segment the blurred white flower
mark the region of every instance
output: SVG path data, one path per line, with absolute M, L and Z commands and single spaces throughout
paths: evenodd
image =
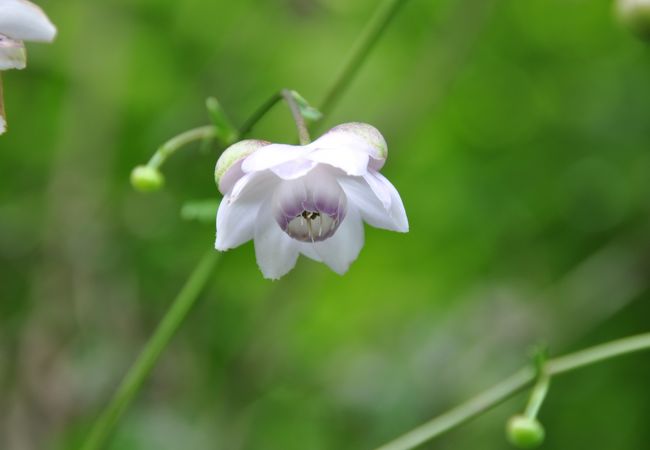
M 56 29 L 42 10 L 37 6 L 26 0 L 0 0 L 0 70 L 15 69 L 23 69 L 26 63 L 26 59 L 23 41 L 51 42 L 56 34 Z
M 616 5 L 616 9 L 620 21 L 633 32 L 643 39 L 650 40 L 650 0 L 617 0 Z
M 224 196 L 217 213 L 215 249 L 224 251 L 254 239 L 257 262 L 264 276 L 273 279 L 281 277 L 294 267 L 299 254 L 326 264 L 337 273 L 343 274 L 357 257 L 364 243 L 363 221 L 375 227 L 401 232 L 408 232 L 408 221 L 400 196 L 392 184 L 378 172 L 387 158 L 387 145 L 380 132 L 370 125 L 359 123 L 348 123 L 336 127 L 308 145 L 296 146 L 252 140 L 242 141 L 228 148 L 217 162 L 215 177 Z
M 23 69 L 26 65 L 26 55 L 23 41 L 51 42 L 56 35 L 56 29 L 42 10 L 37 6 L 26 0 L 0 0 L 0 71 L 11 69 Z M 4 104 L 2 88 L 2 82 L 0 78 L 0 135 L 6 131 L 6 120 L 4 110 Z

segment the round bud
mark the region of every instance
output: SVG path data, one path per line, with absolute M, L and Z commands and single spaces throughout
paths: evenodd
M 640 37 L 647 40 L 650 40 L 650 0 L 617 0 L 616 5 L 616 11 L 621 23 Z
M 132 170 L 130 179 L 132 186 L 137 190 L 141 192 L 153 192 L 161 189 L 164 184 L 164 176 L 155 168 L 147 166 L 137 166 Z
M 521 415 L 517 415 L 512 417 L 508 422 L 506 432 L 509 442 L 515 447 L 523 449 L 530 449 L 538 447 L 543 442 L 545 434 L 543 427 L 536 419 L 532 419 Z

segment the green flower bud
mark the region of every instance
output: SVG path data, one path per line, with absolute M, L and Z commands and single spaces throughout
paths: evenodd
M 650 0 L 617 0 L 616 5 L 616 11 L 619 18 L 623 25 L 642 38 L 650 41 Z
M 543 442 L 545 434 L 543 427 L 536 419 L 532 419 L 521 415 L 517 415 L 512 417 L 508 422 L 506 432 L 509 442 L 515 447 L 523 449 L 530 449 L 538 447 Z
M 148 166 L 137 166 L 132 170 L 130 179 L 132 186 L 137 190 L 141 192 L 153 192 L 161 189 L 164 184 L 164 177 L 158 169 Z

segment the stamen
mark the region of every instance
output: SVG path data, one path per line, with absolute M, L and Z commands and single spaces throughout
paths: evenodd
M 327 179 L 319 179 L 313 182 L 308 179 L 298 181 L 286 182 L 275 194 L 278 204 L 276 220 L 284 232 L 294 239 L 302 242 L 313 243 L 324 241 L 334 235 L 345 215 L 347 200 L 344 193 L 334 180 L 330 184 Z

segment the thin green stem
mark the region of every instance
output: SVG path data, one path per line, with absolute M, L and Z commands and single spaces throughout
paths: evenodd
M 503 381 L 468 401 L 458 406 L 386 444 L 376 450 L 409 450 L 459 426 L 486 411 L 496 406 L 531 384 L 535 379 L 536 373 L 530 366 L 521 369 Z M 562 374 L 612 358 L 639 351 L 650 350 L 650 333 L 645 333 L 596 346 L 561 357 L 550 360 L 545 364 L 545 371 L 550 376 Z
M 210 276 L 218 260 L 220 254 L 210 249 L 201 260 L 190 276 L 188 280 L 172 303 L 169 309 L 133 365 L 128 372 L 108 405 L 95 423 L 82 448 L 84 450 L 96 450 L 102 448 L 120 417 L 128 407 L 155 365 L 161 354 L 191 309 Z
M 280 92 L 276 92 L 251 115 L 249 119 L 245 121 L 243 125 L 240 128 L 240 136 L 242 137 L 248 134 L 259 121 L 283 98 Z
M 161 321 L 143 350 L 129 370 L 109 403 L 94 424 L 86 440 L 82 446 L 82 450 L 99 450 L 104 446 L 113 429 L 140 389 L 163 351 L 191 309 L 207 282 L 220 254 L 210 248 L 195 268 L 184 286 Z M 204 126 L 189 131 L 177 136 L 161 146 L 159 153 L 165 158 L 182 146 L 193 141 L 207 138 L 212 136 L 210 130 L 215 130 L 214 126 Z M 272 102 L 268 101 L 249 118 L 239 130 L 239 137 L 245 136 L 273 105 L 282 97 L 276 93 L 277 99 Z M 154 160 L 156 154 L 148 164 L 156 167 L 163 162 Z
M 341 69 L 330 88 L 327 92 L 319 109 L 324 115 L 328 115 L 334 107 L 360 68 L 374 46 L 382 34 L 387 28 L 401 7 L 405 4 L 407 0 L 385 0 L 377 9 L 353 46 Z
M 616 340 L 576 352 L 560 357 L 549 360 L 546 365 L 546 369 L 549 375 L 556 375 L 564 373 L 608 359 L 626 354 L 650 349 L 650 332 Z
M 532 391 L 527 405 L 524 414 L 528 419 L 535 419 L 537 416 L 548 391 L 550 383 L 550 377 L 544 370 L 539 375 L 536 383 Z
M 306 145 L 310 143 L 311 139 L 303 116 L 297 103 L 291 91 L 287 89 L 281 89 L 280 94 L 287 104 L 289 108 L 298 131 L 299 139 L 301 145 Z
M 210 139 L 217 137 L 218 131 L 216 127 L 212 125 L 208 125 L 192 129 L 182 133 L 172 138 L 160 146 L 156 152 L 153 155 L 147 164 L 147 166 L 154 168 L 159 169 L 166 160 L 178 150 L 186 145 L 195 141 Z

